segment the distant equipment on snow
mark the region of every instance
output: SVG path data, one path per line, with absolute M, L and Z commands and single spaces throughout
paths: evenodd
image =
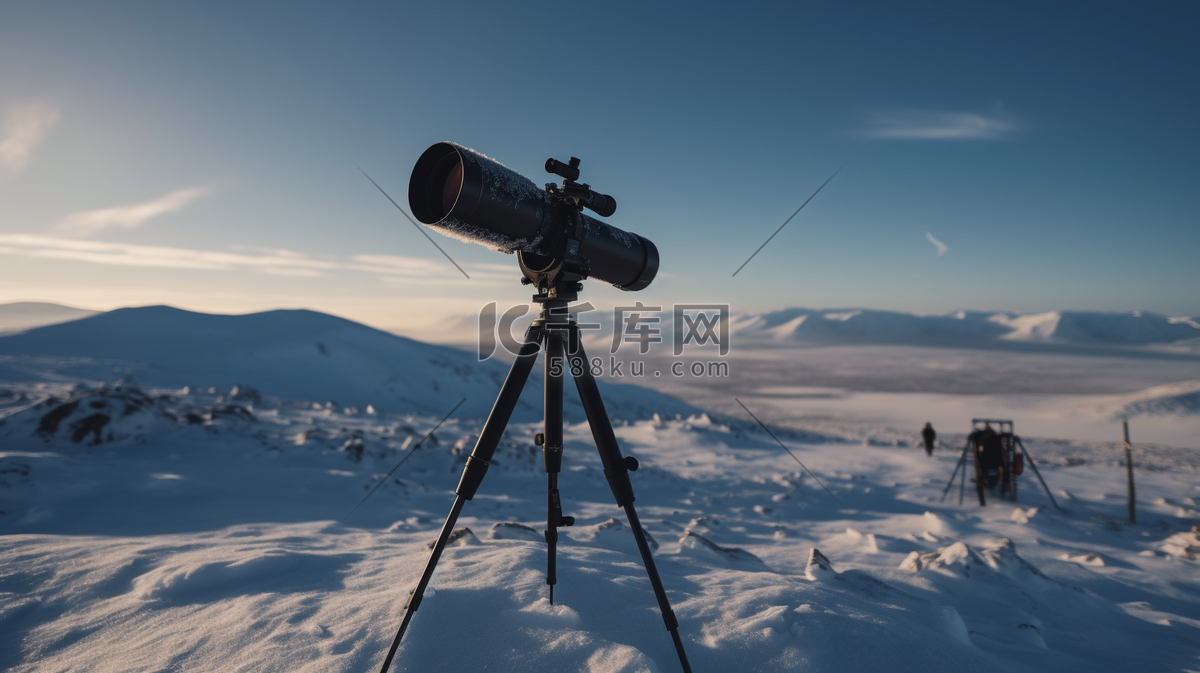
M 972 422 L 972 431 L 967 437 L 961 456 L 952 475 L 943 492 L 942 499 L 944 501 L 956 478 L 960 478 L 960 490 L 959 505 L 964 500 L 968 463 L 973 466 L 976 489 L 980 505 L 985 506 L 988 492 L 1013 502 L 1017 501 L 1018 477 L 1023 474 L 1026 464 L 1032 469 L 1040 485 L 1054 507 L 1061 510 L 1020 438 L 1014 432 L 1013 420 L 974 418 Z

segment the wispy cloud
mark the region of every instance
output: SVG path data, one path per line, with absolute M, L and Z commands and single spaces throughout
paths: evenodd
M 873 111 L 866 115 L 867 127 L 861 134 L 870 139 L 919 140 L 999 140 L 1010 136 L 1019 130 L 1016 124 L 1001 118 L 976 113 L 914 110 Z
M 936 250 L 935 257 L 941 257 L 950 249 L 946 245 L 936 238 L 930 232 L 926 232 L 926 237 L 929 242 L 935 246 Z
M 41 141 L 50 127 L 58 121 L 60 115 L 57 109 L 45 103 L 23 103 L 10 106 L 5 112 L 0 127 L 0 162 L 9 173 L 16 173 L 22 170 L 28 162 L 34 149 Z
M 376 275 L 382 280 L 390 282 L 425 281 L 433 280 L 441 284 L 485 284 L 512 281 L 517 272 L 515 268 L 494 264 L 483 264 L 472 267 L 472 279 L 467 281 L 442 261 L 412 257 L 381 255 L 357 255 L 346 258 L 315 258 L 300 252 L 278 249 L 241 248 L 239 253 L 160 246 L 153 246 L 18 234 L 0 234 L 0 253 L 31 258 L 64 260 L 110 266 L 220 271 L 241 270 L 267 274 L 300 277 L 319 277 L 338 272 L 356 272 Z
M 193 187 L 175 191 L 148 202 L 133 205 L 105 208 L 72 214 L 59 223 L 58 229 L 80 235 L 91 235 L 110 228 L 133 229 L 158 216 L 180 210 L 192 201 L 211 192 L 207 187 Z

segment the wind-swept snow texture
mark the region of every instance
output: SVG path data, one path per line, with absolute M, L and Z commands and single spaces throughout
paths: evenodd
M 1021 501 L 981 507 L 938 499 L 958 453 L 941 451 L 929 459 L 916 447 L 806 442 L 788 430 L 776 431 L 837 496 L 836 503 L 754 425 L 696 416 L 614 421 L 624 450 L 642 462 L 633 479 L 640 513 L 696 672 L 765 671 L 1081 671 L 1183 671 L 1200 669 L 1200 570 L 1193 527 L 1199 518 L 1196 451 L 1139 455 L 1139 525 L 1124 524 L 1123 474 L 1096 445 L 1028 443 L 1067 514 L 1055 512 L 1029 479 L 1022 481 Z M 0 670 L 33 671 L 368 671 L 378 668 L 452 498 L 459 472 L 482 424 L 478 417 L 453 417 L 358 511 L 349 511 L 438 421 L 437 415 L 373 413 L 318 403 L 276 402 L 244 387 L 210 393 L 37 383 L 3 385 L 0 400 Z M 470 529 L 449 546 L 394 663 L 394 671 L 670 672 L 679 666 L 623 515 L 613 502 L 585 422 L 568 424 L 561 482 L 564 512 L 579 519 L 561 538 L 555 606 L 546 601 L 544 528 L 545 478 L 533 438 L 539 423 L 512 425 L 477 497 L 468 504 L 458 526 Z
M 204 316 L 161 307 L 120 311 L 0 338 L 0 669 L 22 673 L 62 671 L 371 671 L 381 664 L 506 367 L 304 310 L 242 316 Z M 1200 671 L 1200 450 L 1136 444 L 1138 525 L 1126 524 L 1124 453 L 1114 441 L 1045 440 L 1021 432 L 1065 513 L 1054 510 L 1028 474 L 1021 479 L 1020 502 L 993 501 L 986 509 L 941 493 L 959 455 L 953 448 L 928 457 L 895 421 L 829 419 L 774 431 L 833 492 L 836 502 L 753 423 L 708 415 L 652 390 L 613 385 L 603 390 L 622 449 L 642 464 L 632 476 L 640 514 L 695 671 L 887 671 Z M 670 672 L 679 668 L 623 513 L 615 506 L 576 396 L 569 391 L 561 488 L 564 513 L 578 522 L 561 530 L 555 606 L 545 600 L 545 475 L 533 435 L 542 429 L 538 370 L 475 498 L 468 505 L 394 663 L 394 671 Z M 1107 396 L 1101 414 L 1146 404 L 1188 407 L 1195 388 L 1182 384 L 1143 393 Z M 768 419 L 780 417 L 765 390 L 747 400 Z M 359 508 L 350 511 L 400 460 L 412 457 Z M 465 396 L 470 401 L 423 442 L 444 413 Z M 940 428 L 942 447 L 963 445 L 951 424 Z

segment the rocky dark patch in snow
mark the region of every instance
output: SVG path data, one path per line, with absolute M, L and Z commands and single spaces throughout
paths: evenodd
M 453 530 L 447 539 L 446 546 L 456 546 L 477 545 L 481 543 L 469 527 L 460 527 Z M 432 550 L 435 547 L 436 539 L 427 543 L 427 548 Z
M 830 560 L 815 547 L 810 550 L 810 552 L 804 575 L 811 581 L 817 581 L 833 577 L 837 575 Z
M 522 540 L 538 542 L 544 542 L 545 538 L 543 533 L 529 526 L 515 522 L 499 522 L 492 525 L 491 534 L 491 539 L 510 540 Z
M 734 547 L 724 547 L 693 531 L 687 530 L 679 540 L 681 549 L 696 551 L 704 551 L 738 565 L 756 567 L 766 570 L 766 564 L 758 557 L 742 548 Z
M 176 425 L 211 425 L 219 420 L 223 424 L 256 421 L 252 407 L 231 402 L 236 396 L 217 395 L 205 397 L 182 395 L 163 392 L 149 392 L 127 381 L 97 386 L 78 385 L 68 390 L 65 399 L 52 395 L 18 412 L 9 414 L 0 422 L 6 435 L 15 436 L 27 431 L 46 442 L 64 441 L 91 446 L 133 439 L 143 441 L 152 433 Z

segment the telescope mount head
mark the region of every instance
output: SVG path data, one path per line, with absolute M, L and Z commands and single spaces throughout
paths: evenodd
M 578 183 L 580 158 L 572 157 L 565 163 L 549 157 L 545 164 L 547 172 L 564 178 L 562 186 L 552 182 L 545 187 L 550 207 L 557 211 L 553 216 L 566 224 L 562 232 L 565 242 L 560 255 L 546 256 L 518 251 L 518 262 L 523 274 L 522 284 L 535 285 L 538 291 L 533 300 L 538 303 L 575 301 L 583 286 L 581 282 L 591 274 L 587 261 L 579 255 L 580 242 L 584 236 L 582 211 L 585 207 L 606 218 L 615 212 L 616 202 L 613 197 L 596 192 L 587 184 Z

